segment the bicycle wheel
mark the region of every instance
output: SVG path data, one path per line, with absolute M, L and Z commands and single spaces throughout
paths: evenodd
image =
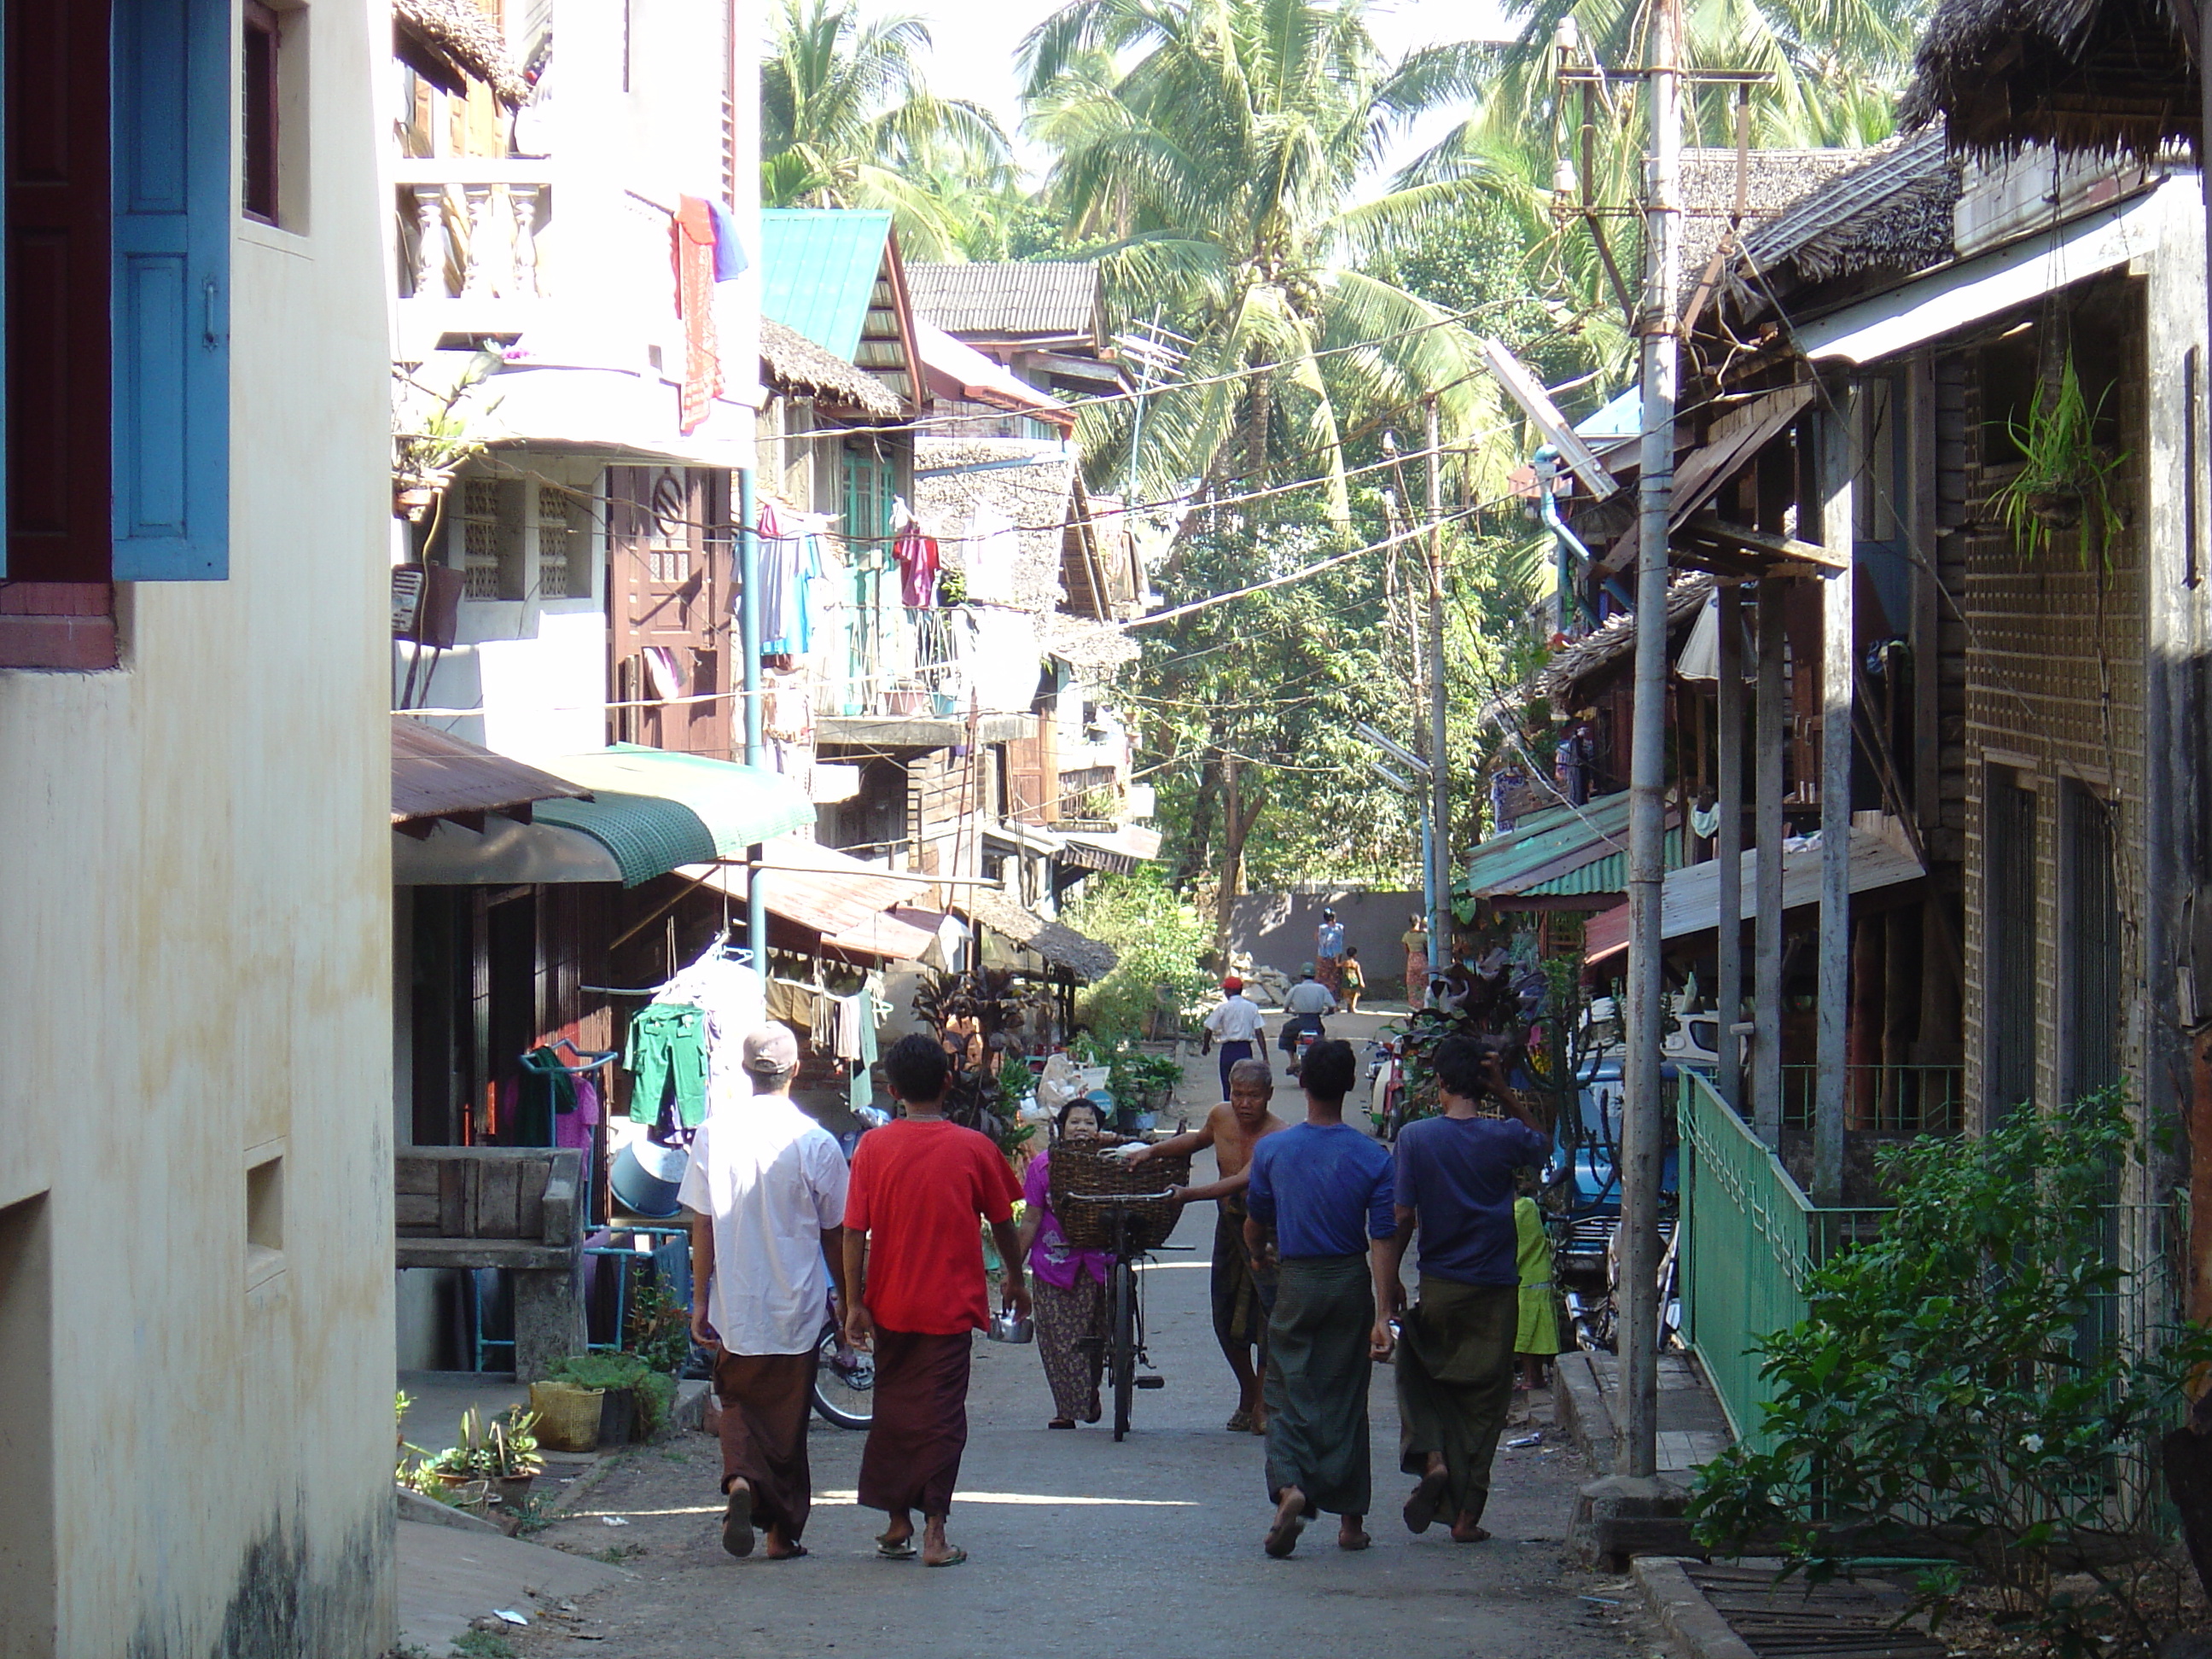
M 872 1354 L 844 1349 L 835 1322 L 825 1327 L 817 1351 L 817 1362 L 811 1392 L 813 1407 L 825 1420 L 841 1428 L 866 1431 L 872 1424 L 874 1371 Z
M 1109 1358 L 1114 1395 L 1114 1440 L 1121 1441 L 1129 1428 L 1137 1356 L 1135 1291 L 1135 1268 L 1127 1259 L 1118 1259 L 1112 1268 Z

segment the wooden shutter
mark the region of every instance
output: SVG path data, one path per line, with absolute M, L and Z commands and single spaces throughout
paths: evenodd
M 7 317 L 7 435 L 8 532 L 0 575 L 19 581 L 104 582 L 109 579 L 109 38 L 106 5 L 13 5 L 6 15 Z
M 227 0 L 115 0 L 112 327 L 114 576 L 119 580 L 221 580 L 228 574 L 229 423 L 228 376 L 228 257 L 232 208 L 230 8 Z

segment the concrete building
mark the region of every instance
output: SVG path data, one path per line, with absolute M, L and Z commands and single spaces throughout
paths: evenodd
M 385 647 L 387 415 L 381 202 L 371 127 L 383 8 L 284 4 L 240 12 L 218 0 L 43 9 L 40 29 L 10 29 L 5 90 L 12 130 L 52 138 L 46 183 L 10 197 L 8 342 L 9 514 L 0 623 L 0 993 L 10 1012 L 9 1105 L 0 1153 L 0 1648 L 11 1659 L 265 1654 L 371 1659 L 392 1632 L 389 1065 Z

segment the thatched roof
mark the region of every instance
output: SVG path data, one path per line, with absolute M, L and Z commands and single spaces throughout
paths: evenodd
M 904 411 L 900 400 L 880 379 L 842 359 L 796 331 L 768 317 L 760 319 L 760 352 L 764 380 L 774 391 L 832 404 L 877 419 L 896 420 Z
M 2175 143 L 2197 147 L 2202 137 L 2201 83 L 2193 48 L 2197 7 L 2192 0 L 1944 0 L 1932 18 L 1917 50 L 1915 76 L 1899 112 L 1908 128 L 1946 117 L 1951 148 L 1975 155 L 2008 154 L 2032 143 L 2064 151 L 2125 152 L 2146 158 Z
M 485 83 L 502 103 L 517 107 L 529 100 L 532 88 L 509 56 L 498 23 L 471 0 L 392 0 L 395 53 L 448 92 L 460 92 L 468 79 Z
M 1052 966 L 1063 968 L 1091 983 L 1104 978 L 1119 963 L 1118 954 L 1112 947 L 1060 922 L 1044 921 L 994 888 L 975 888 L 966 902 L 974 921 L 1005 937 L 1018 947 L 1035 952 Z
M 1079 509 L 1076 456 L 1062 444 L 1046 440 L 957 437 L 921 437 L 915 445 L 914 509 L 922 526 L 940 539 L 945 565 L 967 569 L 966 539 L 977 507 L 994 509 L 1018 530 L 1018 548 L 1008 591 L 992 597 L 1037 615 L 1054 611 L 1062 599 L 1061 574 L 1066 527 Z
M 1617 614 L 1587 636 L 1562 648 L 1536 678 L 1534 690 L 1556 703 L 1565 701 L 1578 683 L 1633 650 L 1636 636 L 1635 617 L 1632 614 Z M 1716 586 L 1712 576 L 1701 574 L 1677 578 L 1669 586 L 1667 606 L 1669 631 L 1691 623 Z
M 1739 154 L 1733 149 L 1692 149 L 1682 151 L 1680 179 L 1683 210 L 1680 273 L 1682 291 L 1686 295 L 1699 283 L 1735 211 Z M 1865 159 L 1863 149 L 1817 149 L 1750 150 L 1744 167 L 1745 191 L 1744 233 L 1769 221 Z
M 1771 273 L 1787 265 L 1800 282 L 1816 283 L 1869 270 L 1913 271 L 1947 258 L 1953 250 L 1954 210 L 1960 192 L 1960 164 L 1948 152 L 1941 123 L 1915 136 L 1896 137 L 1865 154 L 1866 158 L 1745 236 L 1745 253 L 1754 269 Z

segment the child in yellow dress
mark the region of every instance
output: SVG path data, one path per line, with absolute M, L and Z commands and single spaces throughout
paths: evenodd
M 1521 1375 L 1516 1384 L 1517 1391 L 1543 1387 L 1547 1362 L 1559 1352 L 1552 1244 L 1535 1200 L 1525 1189 L 1534 1183 L 1524 1176 L 1523 1190 L 1514 1206 L 1519 1285 L 1519 1316 L 1515 1346 Z

